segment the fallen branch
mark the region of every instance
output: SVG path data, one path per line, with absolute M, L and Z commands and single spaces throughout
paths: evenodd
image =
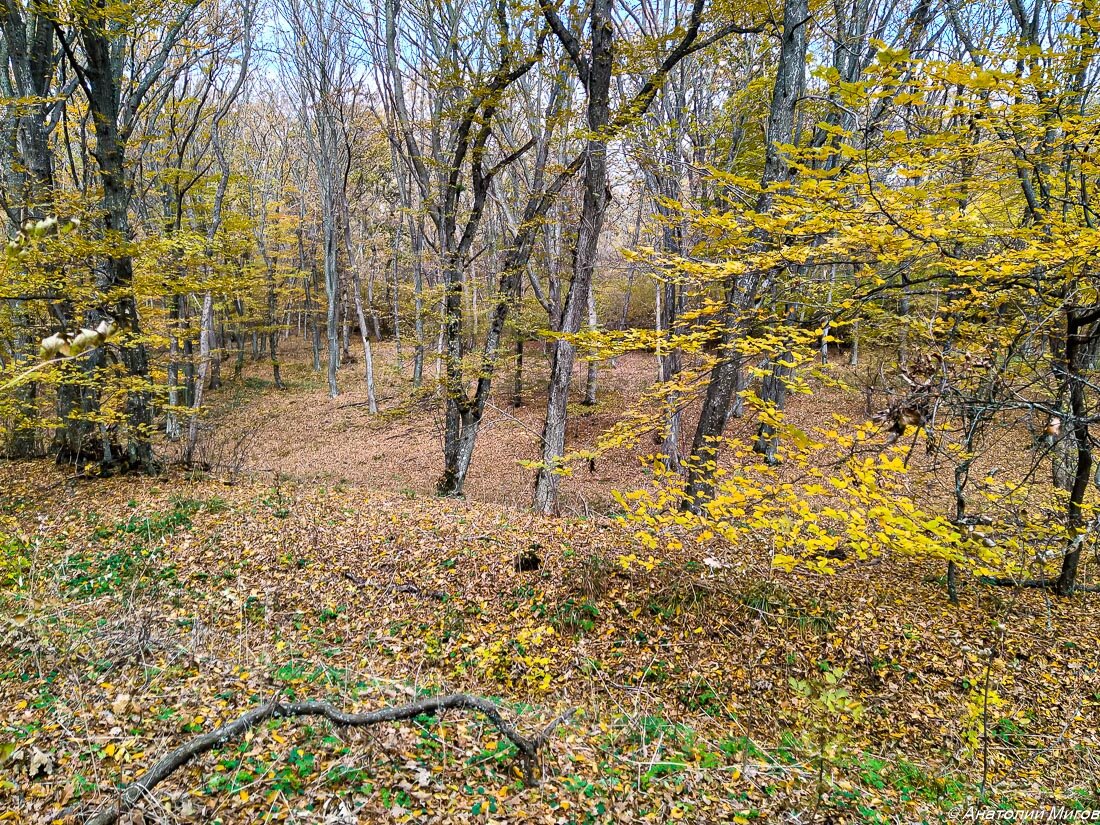
M 980 576 L 979 581 L 984 584 L 998 586 L 1025 588 L 1053 589 L 1057 583 L 1057 579 L 1017 579 L 1009 577 Z M 1075 585 L 1072 592 L 1100 592 L 1100 585 Z
M 426 591 L 414 584 L 401 584 L 399 585 L 380 585 L 378 586 L 390 592 L 399 592 L 414 595 L 425 598 L 430 598 L 445 602 L 449 598 L 445 592 L 437 590 L 430 590 Z
M 344 575 L 348 580 L 361 587 L 372 586 L 391 592 L 399 592 L 442 601 L 446 601 L 449 597 L 446 592 L 438 590 L 425 590 L 414 584 L 385 585 L 370 582 L 345 571 Z
M 353 402 L 337 406 L 338 410 L 367 406 L 371 403 L 368 399 L 367 401 Z M 379 404 L 398 398 L 399 396 L 396 395 L 383 398 L 376 399 L 376 403 Z
M 556 727 L 573 715 L 571 711 L 557 718 L 531 739 L 523 736 L 503 718 L 497 706 L 486 699 L 466 694 L 453 694 L 443 696 L 427 697 L 405 705 L 363 713 L 346 713 L 324 701 L 284 702 L 274 701 L 251 711 L 213 731 L 196 737 L 173 751 L 155 764 L 141 777 L 124 788 L 115 800 L 101 808 L 86 820 L 86 825 L 113 825 L 174 772 L 200 755 L 241 737 L 251 728 L 268 720 L 304 716 L 320 716 L 339 726 L 350 727 L 363 727 L 389 722 L 413 719 L 421 715 L 434 716 L 445 710 L 468 710 L 480 712 L 517 748 L 525 782 L 530 787 L 537 783 L 538 754 Z

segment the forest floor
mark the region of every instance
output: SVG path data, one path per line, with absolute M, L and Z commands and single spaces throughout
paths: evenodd
M 229 468 L 270 480 L 276 472 L 300 481 L 353 484 L 410 497 L 432 495 L 442 471 L 442 413 L 435 398 L 419 398 L 411 389 L 411 352 L 405 347 L 403 372 L 397 372 L 394 348 L 389 342 L 374 347 L 380 416 L 370 416 L 360 359 L 340 370 L 341 395 L 330 399 L 324 374 L 313 371 L 301 345 L 284 356 L 282 371 L 287 392 L 275 392 L 267 362 L 249 362 L 240 381 L 228 381 L 212 400 L 210 460 L 220 469 Z M 500 374 L 484 419 L 465 490 L 469 500 L 520 508 L 530 507 L 534 473 L 520 462 L 537 460 L 546 405 L 545 392 L 537 396 L 530 387 L 545 387 L 549 368 L 540 346 L 532 342 L 527 347 L 524 402 L 518 409 L 511 404 L 512 371 L 508 363 Z M 630 408 L 647 409 L 638 400 L 657 376 L 653 354 L 630 353 L 600 365 L 597 404 L 585 407 L 577 395 L 570 405 L 567 449 L 587 449 Z M 561 509 L 564 513 L 582 516 L 615 509 L 612 493 L 645 485 L 648 470 L 640 452 L 652 452 L 656 444 L 642 444 L 643 451 L 620 446 L 603 454 L 592 471 L 584 464 L 562 481 Z M 792 421 L 805 427 L 837 412 L 853 419 L 865 418 L 865 399 L 835 388 L 819 387 L 814 395 L 791 407 Z M 751 432 L 752 422 L 731 420 L 728 432 L 735 437 Z M 690 406 L 684 413 L 684 433 L 692 433 L 698 410 Z M 575 394 L 584 386 L 584 365 L 579 363 L 574 372 Z M 430 356 L 425 366 L 425 385 L 435 382 L 435 363 Z M 854 379 L 852 369 L 837 367 Z
M 526 735 L 571 710 L 543 748 L 540 784 L 524 788 L 513 748 L 484 717 L 463 712 L 349 731 L 318 720 L 269 721 L 177 771 L 124 820 L 130 823 L 609 822 L 963 822 L 966 806 L 1100 808 L 1100 637 L 1096 593 L 1062 599 L 964 581 L 959 606 L 948 604 L 938 563 L 885 556 L 826 577 L 775 572 L 766 556 L 747 549 L 725 568 L 707 567 L 692 547 L 662 557 L 651 569 L 620 562 L 638 549 L 632 528 L 610 514 L 610 489 L 644 481 L 643 465 L 628 450 L 568 479 L 571 515 L 546 519 L 526 511 L 531 475 L 514 461 L 532 456 L 541 411 L 535 398 L 514 419 L 499 405 L 479 446 L 466 502 L 430 496 L 439 461 L 434 414 L 402 399 L 401 411 L 368 420 L 358 388 L 332 402 L 305 364 L 290 363 L 287 394 L 267 393 L 255 368 L 217 392 L 214 422 L 241 473 L 77 481 L 44 462 L 0 466 L 0 822 L 45 822 L 65 814 L 77 822 L 176 746 L 276 697 L 325 700 L 356 711 L 398 704 L 420 695 L 466 691 L 493 698 Z M 605 374 L 608 398 L 573 435 L 580 444 L 608 423 L 651 374 L 652 362 L 638 355 Z M 797 399 L 791 414 L 810 420 L 846 407 L 858 415 L 863 399 L 826 393 Z M 515 559 L 533 547 L 542 561 L 537 570 L 517 572 Z

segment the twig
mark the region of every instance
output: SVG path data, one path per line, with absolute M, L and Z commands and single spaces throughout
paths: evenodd
M 6 383 L 0 386 L 0 391 L 5 391 L 25 381 L 32 375 L 48 366 L 74 360 L 88 354 L 86 351 L 75 355 L 65 356 L 59 356 L 43 360 L 14 377 Z
M 368 401 L 353 402 L 337 406 L 337 410 L 347 409 L 365 406 L 368 406 L 370 402 Z M 392 400 L 400 396 L 393 395 L 388 397 L 376 399 L 376 403 L 380 404 Z
M 528 427 L 523 421 L 494 404 L 490 401 L 486 401 L 486 405 L 498 413 L 502 417 L 510 420 L 517 424 L 528 433 L 540 440 L 542 439 L 542 434 Z
M 344 575 L 350 581 L 361 587 L 366 586 L 374 586 L 385 591 L 405 593 L 441 601 L 449 600 L 449 596 L 446 592 L 438 590 L 425 590 L 414 584 L 400 584 L 386 585 L 370 582 L 345 571 Z
M 982 721 L 983 734 L 982 751 L 982 776 L 979 795 L 979 802 L 985 803 L 988 774 L 989 739 L 988 720 L 989 685 L 992 666 L 995 654 L 992 644 L 989 650 L 985 673 L 983 696 Z
M 452 694 L 447 696 L 426 697 L 408 704 L 364 713 L 347 713 L 324 701 L 279 702 L 273 701 L 246 713 L 235 720 L 213 731 L 196 737 L 173 751 L 155 764 L 139 779 L 126 786 L 112 802 L 102 807 L 86 821 L 86 825 L 113 825 L 145 796 L 174 772 L 197 757 L 242 736 L 251 728 L 272 719 L 308 716 L 320 716 L 339 726 L 362 727 L 388 722 L 408 720 L 422 715 L 437 716 L 443 710 L 467 710 L 481 712 L 517 749 L 523 770 L 525 785 L 532 786 L 537 784 L 538 754 L 557 726 L 570 718 L 572 711 L 558 717 L 533 738 L 523 736 L 503 718 L 497 706 L 488 700 L 468 694 Z

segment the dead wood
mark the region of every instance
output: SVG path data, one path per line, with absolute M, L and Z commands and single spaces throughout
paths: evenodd
M 1011 577 L 1002 577 L 982 576 L 978 579 L 981 583 L 989 585 L 1022 588 L 1054 589 L 1057 584 L 1057 577 L 1049 579 L 1018 579 Z M 1100 586 L 1084 585 L 1079 584 L 1074 587 L 1073 592 L 1100 592 Z
M 347 579 L 360 587 L 371 586 L 390 592 L 397 592 L 409 594 L 425 598 L 430 598 L 442 601 L 448 600 L 449 596 L 446 592 L 438 590 L 425 590 L 414 584 L 378 584 L 370 582 L 348 572 L 343 573 Z
M 386 708 L 364 713 L 347 713 L 324 701 L 281 702 L 276 700 L 250 711 L 217 729 L 196 737 L 177 748 L 155 764 L 142 776 L 121 790 L 115 799 L 103 806 L 86 820 L 86 825 L 113 825 L 175 771 L 208 751 L 240 738 L 251 728 L 272 719 L 308 716 L 320 716 L 341 727 L 364 727 L 383 723 L 413 719 L 421 715 L 436 716 L 446 710 L 466 710 L 480 712 L 516 747 L 526 786 L 537 784 L 538 760 L 539 752 L 556 727 L 571 716 L 571 711 L 555 719 L 534 737 L 525 737 L 503 718 L 497 706 L 488 700 L 468 694 L 452 694 L 443 696 L 426 697 L 402 706 Z

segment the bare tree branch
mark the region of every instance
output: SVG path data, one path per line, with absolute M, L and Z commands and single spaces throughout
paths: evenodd
M 246 713 L 230 723 L 193 739 L 177 748 L 155 764 L 140 778 L 123 789 L 115 800 L 102 807 L 86 820 L 86 825 L 113 825 L 170 775 L 197 757 L 244 735 L 249 729 L 272 719 L 309 716 L 323 717 L 335 725 L 345 727 L 360 727 L 412 719 L 422 715 L 435 716 L 446 710 L 464 710 L 480 712 L 517 748 L 526 784 L 530 786 L 537 783 L 538 754 L 558 725 L 572 717 L 572 711 L 558 717 L 533 737 L 525 737 L 503 718 L 498 707 L 487 699 L 467 694 L 452 694 L 443 696 L 426 697 L 405 705 L 363 713 L 347 713 L 324 701 L 279 702 L 274 701 Z

